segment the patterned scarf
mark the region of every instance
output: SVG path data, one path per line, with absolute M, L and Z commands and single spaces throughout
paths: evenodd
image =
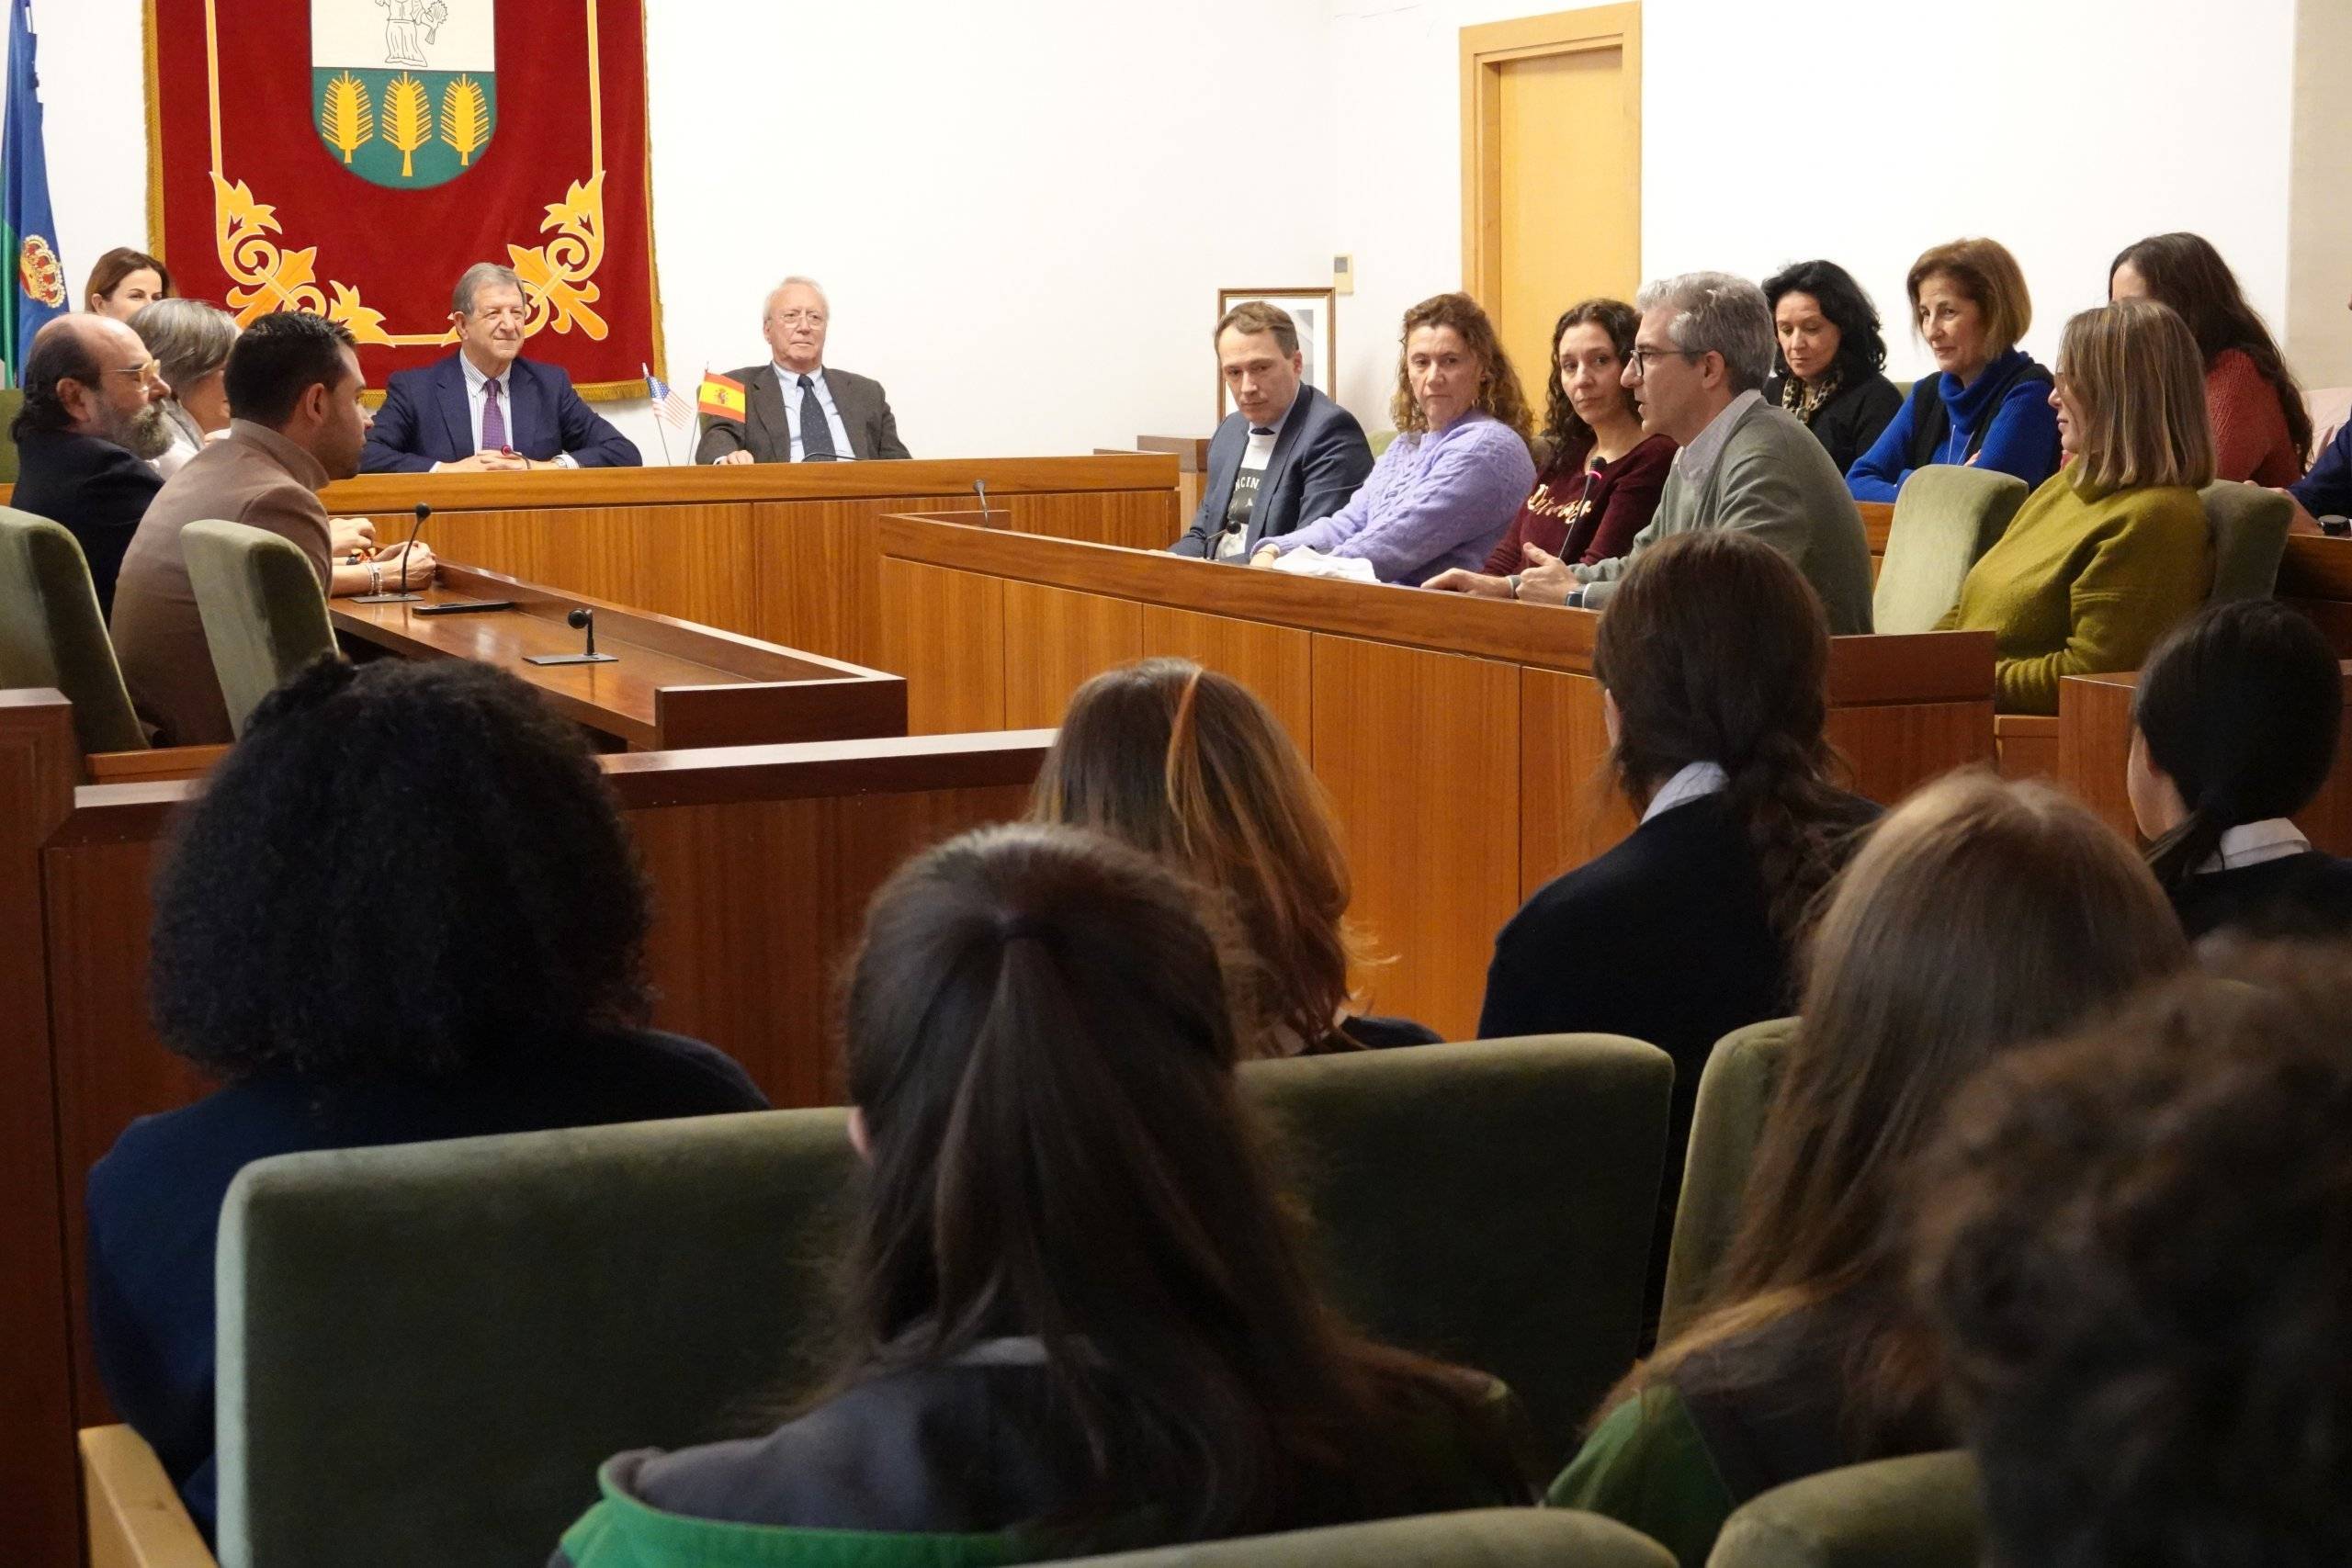
M 1792 413 L 1808 427 L 1813 423 L 1820 409 L 1838 393 L 1842 384 L 1842 366 L 1835 362 L 1826 373 L 1809 384 L 1792 374 L 1784 376 L 1780 400 L 1783 409 Z

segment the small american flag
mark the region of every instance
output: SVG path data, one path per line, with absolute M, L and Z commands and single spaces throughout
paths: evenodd
M 673 428 L 684 433 L 690 432 L 695 423 L 696 411 L 694 400 L 679 390 L 666 384 L 643 367 L 657 416 Z

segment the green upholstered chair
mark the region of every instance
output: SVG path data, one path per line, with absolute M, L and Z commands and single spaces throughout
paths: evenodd
M 1730 1248 L 1744 1201 L 1751 1164 L 1796 1026 L 1794 1018 L 1762 1021 L 1732 1032 L 1716 1044 L 1701 1074 L 1668 1257 L 1659 1332 L 1662 1340 L 1684 1328 L 1711 1286 Z
M 841 1111 L 798 1111 L 274 1158 L 246 1168 L 224 1206 L 218 1264 L 220 1554 L 229 1568 L 314 1562 L 537 1562 L 594 1495 L 595 1465 L 624 1448 L 674 1447 L 764 1428 L 775 1414 L 756 1396 L 817 1367 L 833 1327 L 827 1283 L 854 1168 Z M 1294 1163 L 1324 1268 L 1344 1305 L 1373 1332 L 1495 1371 L 1520 1390 L 1551 1438 L 1547 1465 L 1565 1454 L 1573 1425 L 1632 1359 L 1667 1117 L 1670 1061 L 1645 1044 L 1589 1036 L 1419 1048 L 1251 1066 L 1243 1085 L 1299 1143 Z
M 11 508 L 0 508 L 0 688 L 56 687 L 72 704 L 78 741 L 84 753 L 146 750 L 149 740 L 136 718 L 99 607 L 84 552 L 70 532 L 56 523 Z
M 1915 470 L 1903 485 L 1893 512 L 1888 540 L 1873 594 L 1874 630 L 1884 634 L 1927 632 L 1958 602 L 1962 584 L 1975 561 L 2001 536 L 2028 494 L 2028 486 L 2010 475 L 1953 464 L 1933 464 Z
M 1665 1548 L 1636 1531 L 1597 1515 L 1565 1510 L 1495 1509 L 1442 1514 L 1073 1560 L 1072 1568 L 1671 1568 L 1675 1559 Z
M 2285 494 L 2247 483 L 2217 481 L 2199 491 L 2215 547 L 2215 574 L 2209 603 L 2271 597 L 2293 515 L 2293 504 Z
M 1773 1489 L 1751 1500 L 1729 1517 L 1708 1561 L 1708 1568 L 1977 1568 L 1980 1559 L 1982 1516 L 1976 1466 L 1966 1452 L 1950 1451 L 1868 1463 L 1824 1472 Z
M 247 717 L 262 698 L 314 660 L 336 649 L 325 597 L 312 565 L 299 547 L 277 534 L 222 520 L 191 522 L 181 530 L 182 550 L 208 644 L 234 731 L 241 735 Z
M 1398 436 L 1399 432 L 1392 428 L 1374 432 L 1368 438 L 1368 446 L 1376 459 L 1385 453 Z
M 21 388 L 0 389 L 0 483 L 13 484 L 19 475 L 19 457 L 12 428 L 15 418 L 21 411 L 24 396 Z

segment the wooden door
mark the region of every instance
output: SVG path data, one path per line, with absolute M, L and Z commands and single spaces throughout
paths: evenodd
M 1549 363 L 1551 325 L 1568 305 L 1600 294 L 1630 300 L 1641 283 L 1639 6 L 1625 3 L 1463 29 L 1464 283 L 1493 315 L 1531 403 L 1540 411 Z

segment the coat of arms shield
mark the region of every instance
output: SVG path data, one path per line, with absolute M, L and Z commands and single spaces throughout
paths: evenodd
M 345 169 L 373 183 L 394 188 L 429 188 L 459 176 L 490 142 L 497 126 L 493 0 L 310 0 L 314 124 L 322 141 Z

